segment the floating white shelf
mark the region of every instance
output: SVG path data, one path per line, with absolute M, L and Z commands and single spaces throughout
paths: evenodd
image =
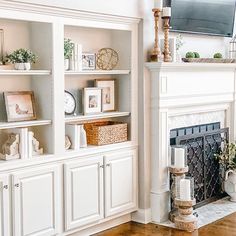
M 105 113 L 96 114 L 90 115 L 80 115 L 76 116 L 70 115 L 72 116 L 66 116 L 65 121 L 67 123 L 79 122 L 95 120 L 100 119 L 113 118 L 118 117 L 122 117 L 129 116 L 130 114 L 130 112 L 107 112 Z
M 128 74 L 126 75 L 130 74 L 130 70 L 88 70 L 84 71 L 65 71 L 65 75 L 121 75 Z
M 49 125 L 53 122 L 50 120 L 34 120 L 32 121 L 28 121 L 12 122 L 8 122 L 0 121 L 0 129 L 4 129 L 17 128 L 25 127 L 38 126 Z
M 49 70 L 0 70 L 0 76 L 3 75 L 50 75 L 51 73 L 51 71 Z

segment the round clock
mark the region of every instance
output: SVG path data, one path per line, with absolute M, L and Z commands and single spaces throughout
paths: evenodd
M 74 97 L 70 92 L 66 91 L 65 92 L 64 103 L 64 107 L 65 113 L 66 115 L 70 115 L 74 114 L 76 107 L 76 101 Z

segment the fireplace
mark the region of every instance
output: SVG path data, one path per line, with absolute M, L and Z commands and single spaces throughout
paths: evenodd
M 229 65 L 204 63 L 147 63 L 146 65 L 150 72 L 151 79 L 146 81 L 150 83 L 150 133 L 151 179 L 150 198 L 151 222 L 165 222 L 168 218 L 171 207 L 170 200 L 170 178 L 168 169 L 170 156 L 169 149 L 170 145 L 173 140 L 178 144 L 182 144 L 187 145 L 189 152 L 189 162 L 190 174 L 196 176 L 195 189 L 197 201 L 201 204 L 211 200 L 219 194 L 220 190 L 220 186 L 219 167 L 215 161 L 214 157 L 214 153 L 218 151 L 224 139 L 236 140 L 236 88 L 235 65 Z M 177 131 L 181 135 L 174 137 L 173 131 Z
M 220 122 L 214 122 L 216 123 L 211 123 L 192 126 L 182 128 L 172 129 L 170 132 L 170 145 L 183 145 L 187 147 L 187 163 L 189 167 L 189 171 L 186 175 L 194 178 L 194 191 L 197 204 L 196 207 L 198 207 L 215 200 L 223 196 L 222 185 L 222 171 L 217 160 L 214 155 L 220 152 L 221 148 L 224 144 L 229 138 L 228 136 L 229 130 L 228 128 L 222 129 L 220 127 Z M 170 185 L 172 181 L 172 178 L 170 178 Z

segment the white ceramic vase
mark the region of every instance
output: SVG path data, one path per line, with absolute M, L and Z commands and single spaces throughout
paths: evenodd
M 69 69 L 70 64 L 69 59 L 64 59 L 64 68 L 65 72 L 66 70 L 70 70 Z
M 236 202 L 236 171 L 234 170 L 235 171 L 231 170 L 228 170 L 226 173 L 226 175 L 224 185 L 224 189 L 227 194 L 231 197 L 229 201 Z
M 14 66 L 16 70 L 30 70 L 31 68 L 31 63 L 15 63 Z

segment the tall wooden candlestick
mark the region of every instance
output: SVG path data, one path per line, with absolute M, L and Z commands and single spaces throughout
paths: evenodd
M 155 8 L 152 10 L 154 14 L 155 30 L 155 38 L 154 47 L 150 55 L 150 60 L 156 62 L 158 62 L 161 56 L 161 51 L 159 47 L 159 39 L 158 35 L 159 27 L 159 21 L 161 10 L 162 9 L 156 8 Z
M 167 62 L 171 62 L 172 60 L 171 54 L 169 48 L 169 38 L 170 22 L 170 17 L 168 16 L 163 16 L 162 18 L 164 21 L 164 50 L 163 55 L 164 53 L 164 61 Z

